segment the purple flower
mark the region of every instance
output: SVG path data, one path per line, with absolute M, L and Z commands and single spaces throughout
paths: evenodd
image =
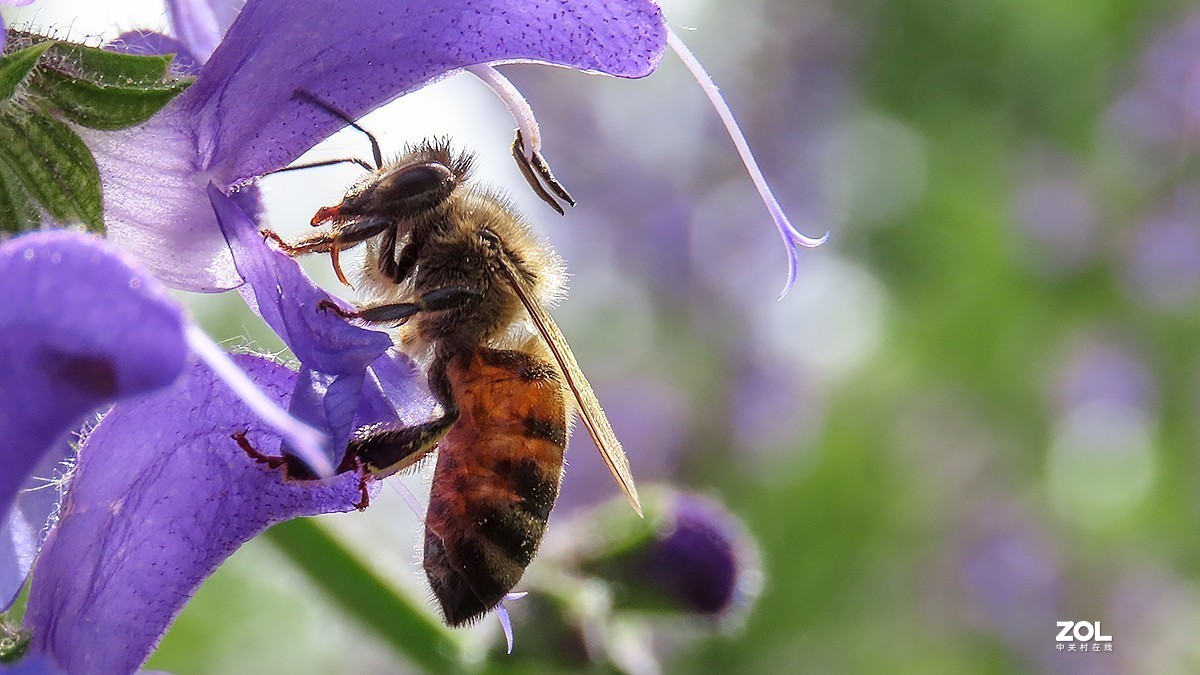
M 1191 308 L 1200 296 L 1200 226 L 1197 219 L 1200 215 L 1200 192 L 1189 189 L 1181 189 L 1165 204 L 1142 220 L 1132 235 L 1124 263 L 1129 290 L 1137 298 L 1160 310 L 1179 311 Z
M 139 255 L 160 278 L 180 286 L 213 289 L 236 286 L 302 362 L 298 373 L 261 357 L 242 355 L 233 364 L 160 296 L 153 278 L 128 266 L 113 251 L 74 234 L 32 235 L 8 242 L 0 265 L 39 264 L 25 275 L 0 271 L 0 283 L 26 283 L 5 296 L 22 300 L 0 310 L 0 378 L 7 378 L 1 417 L 6 465 L 0 496 L 8 506 L 37 462 L 78 428 L 87 415 L 121 399 L 83 438 L 60 511 L 35 562 L 25 625 L 33 632 L 32 654 L 70 672 L 122 673 L 137 669 L 200 582 L 242 543 L 281 519 L 354 508 L 363 486 L 353 472 L 325 481 L 292 482 L 250 458 L 230 435 L 241 434 L 261 453 L 272 456 L 304 449 L 306 436 L 280 432 L 295 425 L 278 407 L 324 432 L 324 465 L 335 465 L 355 427 L 423 420 L 433 409 L 417 369 L 380 333 L 354 327 L 319 306 L 333 299 L 313 286 L 292 259 L 266 246 L 244 204 L 226 195 L 228 188 L 283 165 L 342 124 L 326 113 L 291 96 L 302 88 L 354 115 L 465 66 L 503 60 L 536 60 L 631 77 L 653 70 L 665 40 L 659 8 L 648 2 L 612 0 L 563 8 L 559 2 L 409 3 L 251 0 L 199 71 L 197 82 L 161 114 L 137 129 L 87 136 L 104 178 L 107 223 L 111 238 Z M 198 22 L 190 20 L 181 45 L 200 61 L 205 53 Z M 150 35 L 129 35 L 123 48 L 155 51 L 172 45 Z M 176 2 L 171 7 L 176 20 L 206 7 Z M 73 249 L 29 248 L 46 239 L 76 243 Z M 24 518 L 26 523 L 45 523 L 44 514 Z M 158 299 L 157 315 L 142 306 Z M 189 350 L 203 361 L 187 363 Z
M 351 509 L 359 496 L 359 480 L 351 474 L 330 482 L 295 485 L 253 463 L 229 436 L 240 431 L 267 452 L 279 452 L 280 433 L 247 393 L 230 388 L 222 360 L 206 353 L 205 342 L 151 276 L 131 266 L 117 251 L 87 235 L 64 231 L 21 236 L 0 246 L 0 290 L 7 300 L 0 312 L 0 435 L 0 502 L 8 515 L 5 541 L 16 545 L 0 552 L 0 598 L 6 608 L 22 586 L 34 554 L 37 558 L 26 621 L 34 636 L 34 652 L 73 672 L 126 672 L 138 666 L 199 582 L 242 543 L 272 523 L 292 516 Z M 43 528 L 56 503 L 42 492 L 21 491 L 36 468 L 70 457 L 70 443 L 83 422 L 115 401 L 115 405 L 92 430 L 86 431 L 54 524 L 39 553 Z M 352 399 L 361 423 L 397 420 L 396 399 L 421 405 L 415 389 L 403 389 L 415 376 L 387 358 L 389 384 Z M 297 373 L 259 357 L 242 356 L 238 365 L 251 376 L 253 392 L 281 404 L 296 387 Z M 293 329 L 298 342 L 325 339 L 319 330 Z M 288 268 L 271 278 L 277 287 L 288 287 Z M 188 363 L 188 351 L 197 352 L 209 363 Z
M 650 619 L 694 618 L 711 627 L 731 628 L 743 620 L 763 585 L 758 548 L 741 523 L 718 501 L 660 486 L 649 486 L 642 492 L 646 518 L 638 519 L 621 498 L 573 516 L 571 521 L 551 528 L 543 553 L 560 565 L 554 574 L 531 575 L 521 583 L 529 595 L 507 605 L 522 637 L 516 659 L 537 655 L 534 664 L 573 671 L 613 666 L 634 672 L 660 671 L 655 654 L 662 645 Z M 621 629 L 632 625 L 639 626 L 634 632 Z M 680 636 L 672 629 L 668 642 Z
M 799 247 L 816 247 L 827 237 L 809 238 L 794 228 L 776 201 L 725 101 L 698 61 L 664 22 L 659 8 L 649 0 L 606 0 L 584 3 L 543 0 L 492 0 L 471 4 L 446 0 L 395 3 L 361 0 L 333 4 L 325 0 L 306 0 L 298 6 L 278 0 L 250 0 L 234 21 L 228 3 L 175 0 L 168 5 L 180 39 L 183 65 L 204 61 L 195 84 L 150 123 L 126 135 L 108 134 L 91 142 L 106 188 L 106 224 L 112 237 L 138 254 L 169 285 L 192 290 L 225 290 L 239 284 L 200 189 L 211 180 L 225 191 L 243 189 L 258 177 L 289 163 L 344 123 L 294 94 L 302 89 L 356 118 L 384 102 L 462 69 L 476 75 L 504 101 L 523 133 L 526 152 L 532 155 L 541 147 L 537 123 L 520 93 L 488 64 L 533 61 L 622 77 L 642 77 L 654 71 L 668 43 L 688 67 L 716 109 L 785 243 L 790 268 L 785 295 L 796 279 Z M 170 49 L 160 36 L 122 36 L 137 49 Z M 218 40 L 226 25 L 230 34 Z
M 291 482 L 247 456 L 230 435 L 242 433 L 262 453 L 276 457 L 284 450 L 281 434 L 226 383 L 227 375 L 206 363 L 187 364 L 188 349 L 198 350 L 194 332 L 150 276 L 133 270 L 112 251 L 81 235 L 64 232 L 15 238 L 0 251 L 0 278 L 13 301 L 0 316 L 0 376 L 8 378 L 1 422 L 7 463 L 19 471 L 4 474 L 6 504 L 35 461 L 77 428 L 81 418 L 110 401 L 122 398 L 83 439 L 56 521 L 37 557 L 25 623 L 33 634 L 32 651 L 70 672 L 126 673 L 139 666 L 199 583 L 243 543 L 274 523 L 292 517 L 353 509 L 360 498 L 360 478 L 351 472 L 328 481 Z M 427 415 L 430 407 L 415 370 L 403 357 L 386 352 L 391 342 L 382 334 L 352 327 L 315 306 L 329 297 L 314 288 L 293 260 L 267 248 L 250 219 L 215 187 L 212 204 L 227 232 L 238 268 L 250 283 L 245 294 L 305 362 L 300 374 L 262 357 L 243 355 L 235 360 L 260 392 L 326 432 L 331 459 L 341 452 L 351 428 L 372 423 L 397 423 Z M 29 523 L 45 522 L 45 513 L 24 518 Z
M 748 540 L 740 524 L 717 503 L 699 496 L 675 495 L 652 543 L 645 551 L 639 563 L 648 581 L 677 603 L 680 608 L 699 614 L 718 617 L 746 604 L 756 592 L 757 556 L 748 545 Z
M 618 527 L 609 519 L 589 517 L 592 526 L 575 527 L 575 546 L 583 570 L 614 584 L 616 608 L 691 613 L 715 619 L 735 618 L 753 602 L 759 590 L 761 575 L 759 552 L 741 524 L 717 501 L 690 494 L 662 490 L 650 493 L 646 520 Z
M 240 545 L 278 521 L 298 516 L 351 510 L 358 497 L 358 479 L 347 473 L 327 483 L 288 483 L 278 473 L 255 464 L 230 438 L 230 430 L 240 431 L 265 450 L 275 436 L 206 366 L 196 365 L 172 388 L 116 406 L 86 438 L 57 523 L 40 553 L 31 588 L 25 624 L 33 631 L 32 651 L 50 656 L 67 672 L 130 673 L 144 661 L 168 625 L 203 580 Z M 294 384 L 296 372 L 258 356 L 239 356 L 238 362 L 272 398 L 283 403 Z

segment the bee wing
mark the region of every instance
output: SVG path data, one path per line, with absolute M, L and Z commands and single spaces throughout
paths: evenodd
M 501 255 L 504 271 L 507 279 L 521 301 L 539 332 L 549 347 L 566 380 L 579 406 L 583 422 L 613 476 L 639 516 L 643 513 L 625 453 L 597 399 L 590 385 L 581 370 L 565 338 L 551 317 L 531 295 L 531 291 L 506 255 Z

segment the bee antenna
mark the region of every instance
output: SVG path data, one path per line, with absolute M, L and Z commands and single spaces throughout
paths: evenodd
M 369 131 L 357 123 L 351 116 L 320 98 L 316 94 L 304 89 L 296 89 L 293 93 L 293 98 L 313 105 L 346 123 L 349 126 L 363 133 L 369 140 L 376 169 L 382 168 L 383 164 L 381 148 L 375 136 Z

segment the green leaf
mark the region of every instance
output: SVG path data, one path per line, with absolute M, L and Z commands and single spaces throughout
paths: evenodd
M 47 70 L 41 73 L 39 90 L 54 103 L 58 111 L 69 120 L 89 128 L 104 130 L 116 130 L 139 124 L 152 116 L 189 85 L 191 81 L 176 81 L 164 84 L 120 86 L 98 83 L 70 76 L 56 70 Z
M 0 232 L 17 233 L 29 231 L 38 227 L 41 221 L 40 214 L 31 197 L 22 186 L 20 181 L 6 165 L 3 161 L 0 161 Z
M 169 73 L 169 68 L 174 58 L 174 54 L 160 55 L 144 55 L 130 54 L 64 42 L 56 42 L 49 60 L 55 64 L 54 68 L 77 79 L 104 85 L 135 88 L 139 87 L 156 88 L 174 80 Z
M 100 176 L 93 157 L 81 138 L 66 124 L 50 117 L 18 109 L 9 109 L 0 116 L 0 160 L 12 174 L 16 175 L 23 187 L 50 216 L 62 223 L 81 222 L 95 230 L 103 229 L 103 203 Z
M 425 611 L 376 576 L 355 556 L 311 519 L 296 519 L 276 525 L 265 536 L 348 613 L 376 632 L 425 671 L 432 673 L 455 673 L 463 671 L 462 646 L 457 637 Z
M 49 47 L 53 46 L 54 42 L 43 42 L 3 56 L 0 60 L 0 101 L 5 101 L 11 98 L 21 83 L 27 78 L 42 55 Z

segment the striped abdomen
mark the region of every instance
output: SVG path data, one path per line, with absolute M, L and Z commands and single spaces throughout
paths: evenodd
M 473 620 L 496 606 L 518 581 L 537 550 L 558 492 L 567 437 L 567 407 L 557 371 L 547 363 L 522 352 L 481 349 L 456 355 L 446 366 L 446 377 L 461 415 L 440 443 L 426 522 L 424 565 L 430 584 L 444 611 L 447 623 L 454 626 Z

